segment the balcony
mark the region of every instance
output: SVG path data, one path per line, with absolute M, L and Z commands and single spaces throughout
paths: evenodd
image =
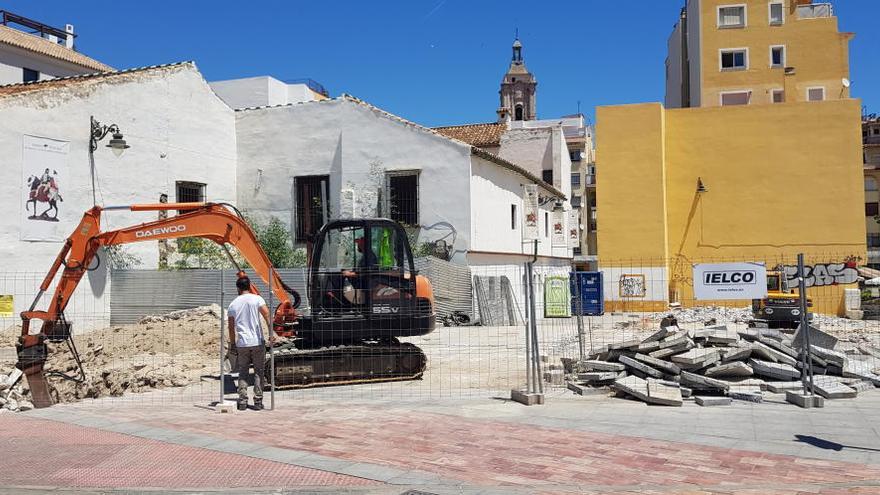
M 834 15 L 832 3 L 813 3 L 815 4 L 803 5 L 799 5 L 797 8 L 797 15 L 799 19 L 807 19 L 833 17 Z

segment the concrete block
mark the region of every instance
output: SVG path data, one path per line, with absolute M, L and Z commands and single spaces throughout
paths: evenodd
M 579 365 L 580 369 L 587 371 L 615 371 L 617 372 L 622 371 L 626 368 L 623 364 L 597 360 L 586 360 L 584 361 L 580 361 Z
M 676 375 L 680 374 L 681 370 L 679 367 L 672 363 L 643 354 L 636 354 L 635 359 L 655 368 L 666 372 L 671 375 Z
M 669 357 L 673 355 L 681 352 L 687 349 L 681 348 L 677 348 L 673 347 L 669 348 L 661 349 L 648 353 L 648 355 L 654 358 L 659 359 L 663 359 Z
M 536 393 L 527 393 L 524 391 L 513 389 L 511 392 L 511 399 L 516 402 L 520 403 L 527 406 L 544 404 L 544 395 Z
M 215 408 L 218 413 L 227 414 L 231 414 L 235 412 L 237 405 L 235 401 L 224 401 L 216 404 Z
M 760 341 L 752 343 L 752 350 L 754 355 L 763 358 L 764 360 L 786 364 L 790 366 L 796 366 L 797 362 L 797 359 L 784 353 L 770 347 Z
M 829 364 L 833 364 L 841 368 L 845 368 L 848 361 L 848 358 L 845 353 L 822 347 L 811 343 L 811 352 Z
M 771 382 L 767 382 L 766 385 L 768 391 L 774 393 L 784 393 L 787 391 L 803 391 L 803 385 L 801 381 L 773 381 Z
M 608 390 L 604 387 L 592 387 L 580 384 L 573 382 L 567 382 L 566 387 L 573 392 L 578 395 L 584 396 L 597 395 L 608 395 Z
M 5 386 L 0 389 L 9 388 L 13 388 L 21 378 L 23 376 L 23 372 L 17 368 L 13 368 L 10 373 L 6 377 L 4 384 Z
M 694 391 L 690 388 L 686 387 L 681 387 L 680 385 L 680 389 L 682 397 L 687 398 L 692 396 Z
M 824 398 L 817 395 L 805 395 L 797 391 L 786 391 L 786 401 L 804 408 L 824 408 Z
M 727 397 L 698 396 L 695 396 L 695 402 L 699 405 L 704 407 L 721 406 L 729 406 L 732 402 L 731 398 Z
M 591 383 L 600 382 L 607 382 L 612 381 L 617 379 L 619 372 L 615 371 L 597 371 L 593 372 L 589 372 L 579 373 L 577 375 L 578 380 Z
M 735 361 L 727 364 L 723 364 L 709 368 L 704 372 L 705 376 L 712 377 L 748 377 L 754 374 L 753 369 L 745 363 L 739 361 Z
M 816 393 L 829 400 L 840 399 L 845 399 L 856 398 L 857 394 L 857 391 L 842 383 L 838 380 L 835 380 L 834 377 L 814 377 L 813 387 Z
M 763 402 L 763 395 L 760 390 L 750 387 L 731 387 L 727 392 L 728 397 L 734 400 L 739 400 L 757 403 Z
M 794 349 L 788 345 L 775 339 L 770 338 L 762 336 L 757 340 L 761 343 L 777 351 L 787 355 L 794 359 L 798 357 L 799 353 Z
M 631 368 L 648 376 L 656 378 L 662 378 L 664 373 L 636 360 L 625 356 L 620 356 L 620 362 Z
M 789 381 L 799 378 L 801 376 L 801 372 L 789 365 L 781 363 L 777 363 L 756 359 L 750 359 L 748 363 L 752 368 L 755 374 L 776 380 Z
M 729 331 L 724 333 L 718 333 L 711 335 L 706 339 L 709 344 L 715 344 L 728 345 L 737 343 L 741 340 L 738 335 L 735 331 Z
M 673 406 L 681 406 L 683 402 L 680 388 L 677 384 L 671 385 L 667 383 L 655 380 L 647 380 L 647 386 L 649 403 L 660 405 Z
M 720 360 L 720 355 L 717 349 L 700 349 L 691 349 L 683 353 L 672 356 L 671 359 L 673 362 L 687 365 L 701 365 L 706 366 Z
M 697 390 L 713 389 L 716 390 L 728 390 L 730 386 L 728 382 L 692 373 L 686 371 L 682 371 L 681 376 L 681 384 L 690 388 Z
M 810 344 L 813 346 L 817 346 L 826 349 L 834 349 L 838 343 L 838 339 L 832 335 L 822 331 L 817 327 L 813 325 L 808 325 L 809 330 Z M 800 328 L 798 328 L 794 335 L 792 347 L 799 350 L 803 349 L 803 335 Z
M 752 350 L 750 345 L 746 345 L 739 347 L 731 347 L 720 350 L 722 357 L 721 362 L 724 364 L 736 361 L 745 361 L 751 356 Z

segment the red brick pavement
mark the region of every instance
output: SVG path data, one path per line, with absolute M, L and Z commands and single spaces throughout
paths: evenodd
M 53 486 L 77 488 L 229 488 L 381 485 L 370 480 L 204 449 L 183 446 L 51 421 L 27 418 L 21 415 L 0 414 L 0 486 Z
M 485 486 L 541 486 L 554 491 L 554 486 L 619 486 L 622 493 L 670 493 L 669 488 L 681 488 L 674 493 L 761 494 L 880 494 L 880 487 L 820 489 L 822 485 L 865 482 L 874 483 L 880 480 L 880 467 L 852 463 L 836 462 L 580 431 L 549 428 L 409 410 L 404 408 L 355 405 L 286 405 L 281 411 L 225 415 L 209 422 L 193 408 L 157 418 L 147 410 L 127 409 L 112 412 L 114 417 L 124 417 L 154 426 L 212 435 L 285 448 L 307 451 L 347 460 L 432 472 L 447 478 Z M 796 483 L 817 487 L 808 491 L 786 488 Z M 254 423 L 254 413 L 260 416 L 259 426 Z M 689 490 L 699 487 L 711 491 Z M 632 486 L 642 486 L 638 492 Z

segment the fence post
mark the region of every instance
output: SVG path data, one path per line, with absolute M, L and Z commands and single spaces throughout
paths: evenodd
M 808 310 L 805 277 L 805 265 L 803 252 L 797 255 L 798 271 L 799 293 L 800 315 L 800 329 L 802 333 L 803 357 L 802 381 L 803 383 L 804 396 L 808 394 L 813 395 L 814 391 L 813 369 L 811 355 L 810 330 L 808 324 L 808 317 L 807 312 Z M 785 277 L 784 272 L 781 276 Z
M 275 411 L 275 373 L 274 350 L 274 345 L 269 341 L 270 366 L 269 367 L 270 389 L 270 410 Z M 270 265 L 269 272 L 268 291 L 269 301 L 268 305 L 270 320 L 270 322 L 274 315 L 273 301 L 274 297 L 273 287 L 275 271 L 274 267 Z M 274 329 L 271 322 L 268 329 L 270 338 L 274 336 Z
M 225 358 L 225 344 L 226 328 L 225 305 L 224 269 L 220 269 L 220 339 L 219 354 L 220 376 L 220 392 L 218 404 L 223 406 L 225 399 L 225 368 L 224 364 Z
M 585 360 L 585 338 L 583 320 L 583 305 L 579 272 L 575 271 L 573 272 L 575 284 L 575 297 L 576 305 L 575 303 L 577 326 L 579 350 L 579 358 L 581 361 Z

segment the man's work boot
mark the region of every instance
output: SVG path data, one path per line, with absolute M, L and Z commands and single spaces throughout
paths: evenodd
M 237 408 L 239 411 L 243 411 L 247 409 L 247 398 L 243 399 L 245 400 L 239 399 L 237 403 Z
M 262 402 L 262 398 L 254 398 L 254 409 L 259 411 L 264 409 L 263 403 Z

